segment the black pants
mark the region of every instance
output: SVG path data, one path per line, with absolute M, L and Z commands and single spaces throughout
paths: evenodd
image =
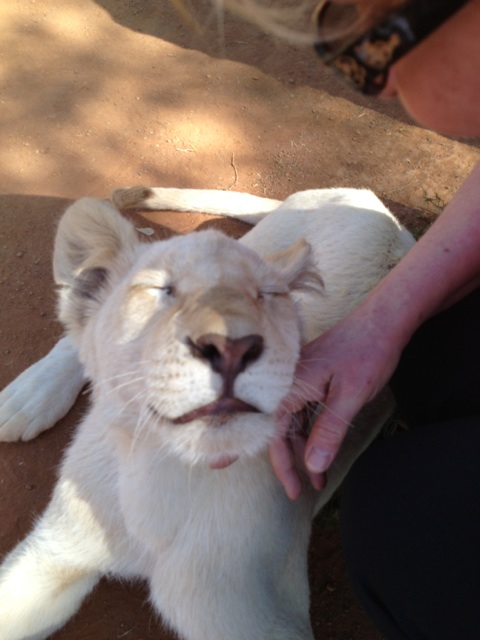
M 480 640 L 480 289 L 452 308 L 430 320 L 419 330 L 407 347 L 391 382 L 399 409 L 410 429 L 374 443 L 360 458 L 349 473 L 344 489 L 341 506 L 341 527 L 342 541 L 353 586 L 363 607 L 387 640 Z

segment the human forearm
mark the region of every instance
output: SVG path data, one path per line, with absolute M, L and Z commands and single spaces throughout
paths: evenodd
M 364 312 L 369 313 L 382 331 L 387 331 L 392 338 L 395 334 L 399 342 L 405 343 L 416 329 L 429 317 L 453 304 L 480 284 L 480 164 L 478 164 L 438 219 L 407 255 L 376 288 L 365 302 Z

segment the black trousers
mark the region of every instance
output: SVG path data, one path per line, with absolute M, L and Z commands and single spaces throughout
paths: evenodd
M 341 536 L 351 580 L 359 601 L 387 640 L 480 640 L 480 289 L 460 302 L 427 322 L 415 335 L 406 349 L 391 382 L 400 412 L 410 429 L 376 442 L 356 462 L 345 483 L 341 504 Z

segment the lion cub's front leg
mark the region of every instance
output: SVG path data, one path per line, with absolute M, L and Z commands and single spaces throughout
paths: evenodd
M 64 478 L 59 481 L 50 505 L 29 536 L 8 555 L 0 569 L 0 636 L 2 640 L 40 640 L 47 637 L 65 623 L 78 609 L 82 601 L 99 580 L 108 554 L 104 546 L 100 529 L 88 504 L 83 502 L 75 485 Z
M 51 427 L 66 414 L 73 404 L 85 381 L 83 369 L 78 359 L 77 349 L 68 337 L 61 339 L 46 356 L 27 369 L 4 389 L 0 394 L 0 441 L 30 440 L 43 431 Z

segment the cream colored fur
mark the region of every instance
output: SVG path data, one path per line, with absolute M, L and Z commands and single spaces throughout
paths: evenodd
M 149 584 L 153 608 L 186 640 L 312 640 L 306 560 L 312 515 L 331 495 L 358 454 L 374 436 L 390 408 L 388 400 L 377 402 L 354 428 L 330 475 L 328 489 L 318 498 L 308 488 L 299 500 L 290 502 L 272 472 L 265 449 L 277 431 L 273 415 L 291 385 L 301 344 L 314 338 L 346 314 L 411 247 L 413 240 L 370 191 L 320 190 L 297 193 L 283 202 L 228 192 L 135 188 L 114 192 L 113 201 L 120 208 L 178 209 L 222 213 L 258 224 L 238 242 L 211 230 L 149 244 L 140 242 L 133 227 L 107 202 L 83 198 L 68 209 L 60 224 L 55 245 L 54 272 L 61 289 L 58 313 L 68 333 L 48 356 L 28 370 L 0 394 L 0 440 L 29 439 L 50 426 L 67 411 L 86 377 L 92 381 L 93 404 L 65 455 L 51 503 L 28 537 L 9 554 L 0 569 L 0 636 L 2 640 L 38 640 L 49 636 L 72 616 L 103 574 L 144 578 Z

